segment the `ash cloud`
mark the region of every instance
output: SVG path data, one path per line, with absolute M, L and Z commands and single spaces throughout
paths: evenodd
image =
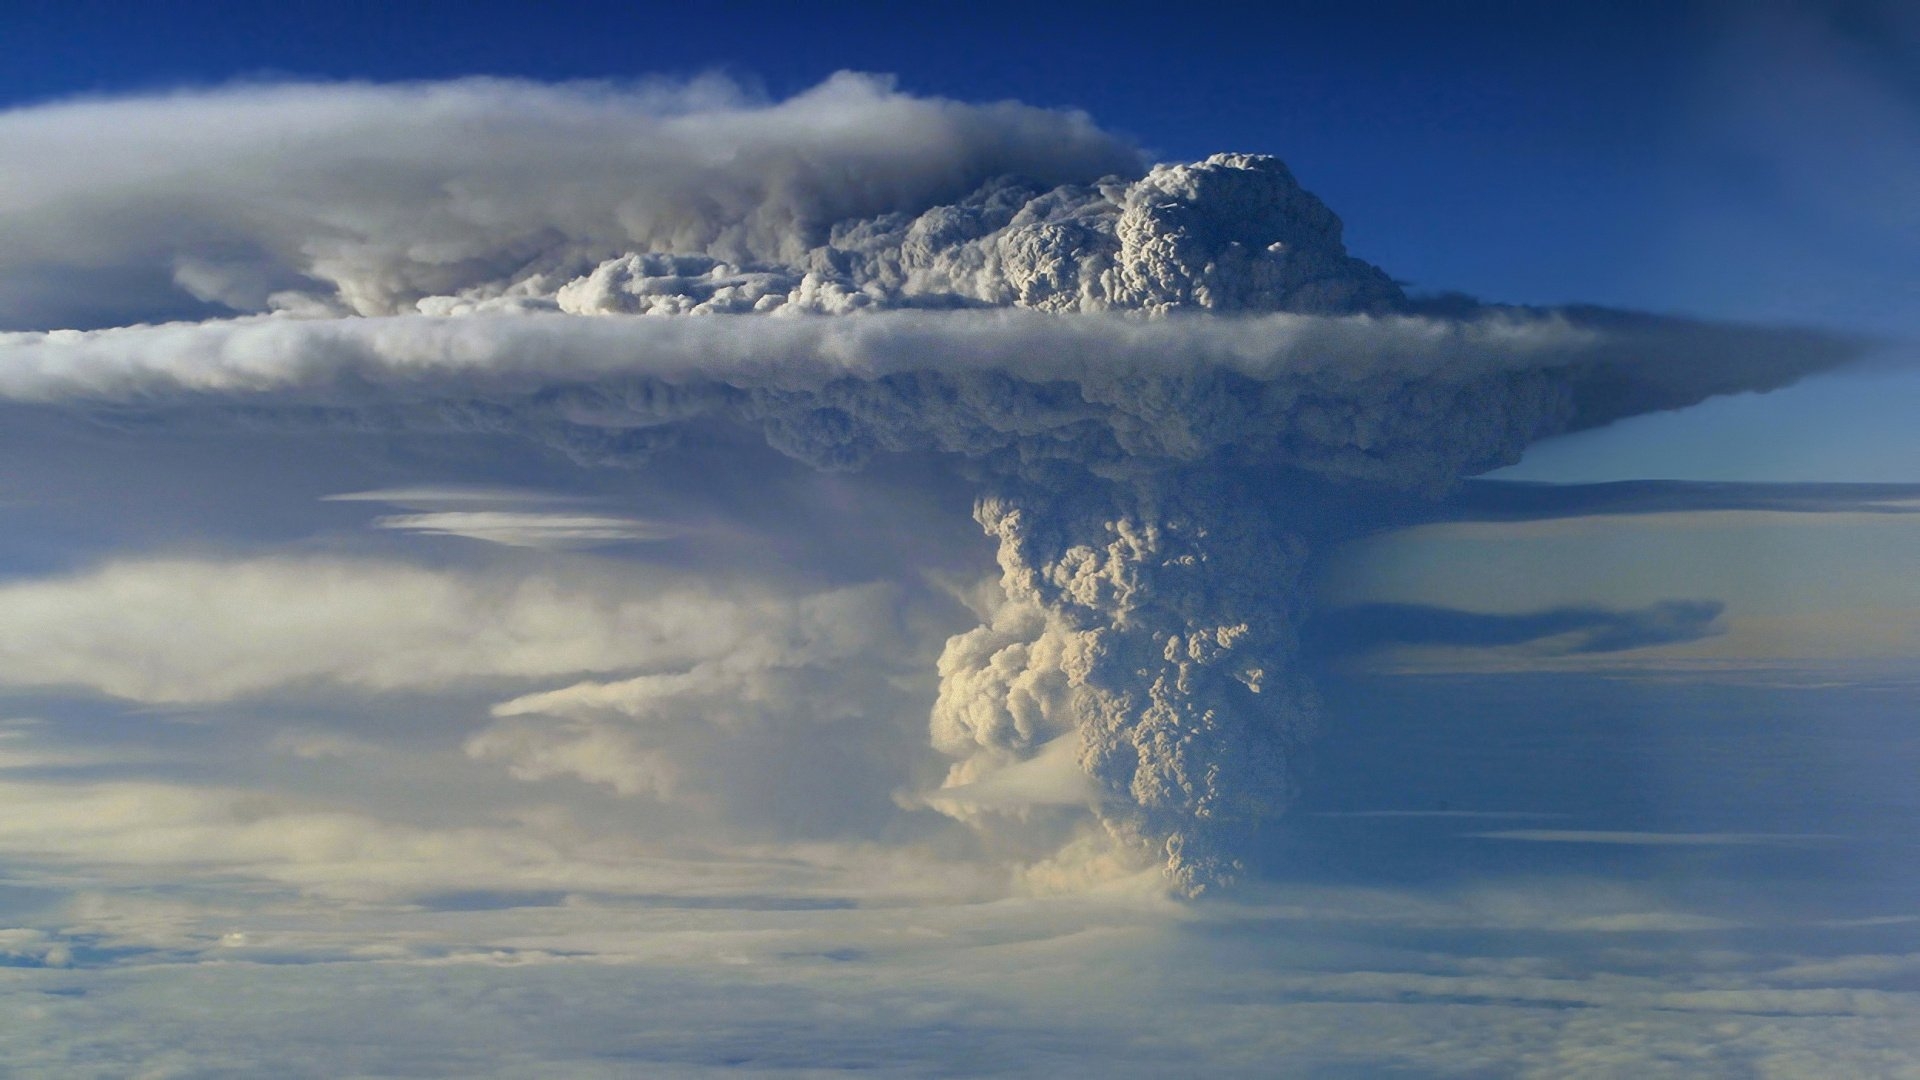
M 1110 847 L 1162 861 L 1175 885 L 1193 894 L 1233 877 L 1244 833 L 1285 810 L 1318 708 L 1297 645 L 1310 546 L 1358 529 L 1370 502 L 1392 493 L 1442 491 L 1463 477 L 1514 461 L 1533 439 L 1728 392 L 1767 389 L 1851 358 L 1858 345 L 1828 335 L 1583 309 L 1539 310 L 1410 301 L 1384 272 L 1345 251 L 1339 219 L 1274 158 L 1236 153 L 1142 171 L 1135 153 L 1076 114 L 910 98 L 869 77 L 844 75 L 784 103 L 752 102 L 717 83 L 638 92 L 477 82 L 409 87 L 264 88 L 164 100 L 61 106 L 0 117 L 0 147 L 69 149 L 85 136 L 124 141 L 137 180 L 171 179 L 127 204 L 109 179 L 61 190 L 61 165 L 34 166 L 0 226 L 0 286 L 43 267 L 95 266 L 164 277 L 197 298 L 253 314 L 221 321 L 0 334 L 0 400 L 181 417 L 515 432 L 590 464 L 672 464 L 676 442 L 719 428 L 748 429 L 782 452 L 824 469 L 854 470 L 881 453 L 947 459 L 978 486 L 975 517 L 997 550 L 1001 595 L 943 654 L 931 737 L 952 762 L 946 790 L 1002 792 L 999 803 L 921 797 L 987 831 L 1029 827 L 1002 775 L 1072 747 L 1089 783 L 1074 786 Z M 162 149 L 138 125 L 183 116 L 196 124 L 186 150 Z
M 885 78 L 844 72 L 785 101 L 769 101 L 722 77 L 670 83 L 553 85 L 479 78 L 437 83 L 248 85 L 155 97 L 77 101 L 0 113 L 0 156 L 10 162 L 0 227 L 0 325 L 35 327 L 144 321 L 182 310 L 384 314 L 412 310 L 418 299 L 513 278 L 539 277 L 635 251 L 744 261 L 792 259 L 821 242 L 834 223 L 952 201 L 997 175 L 1021 174 L 1048 185 L 1139 171 L 1139 153 L 1079 114 L 1008 103 L 977 105 L 903 95 Z

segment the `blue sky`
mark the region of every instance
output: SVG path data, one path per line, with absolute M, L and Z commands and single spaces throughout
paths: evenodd
M 1306 1077 L 1911 1075 L 1920 1061 L 1920 929 L 1913 674 L 1920 666 L 1920 376 L 1914 375 L 1920 22 L 1901 4 L 1276 4 L 1256 14 L 1158 7 L 499 4 L 20 4 L 0 12 L 0 401 L 0 1044 L 21 1076 L 1273 1076 L 1278 1061 Z M 1403 304 L 1391 280 L 1503 304 L 1604 304 L 1612 313 Z M 1345 221 L 1343 250 L 1305 187 Z

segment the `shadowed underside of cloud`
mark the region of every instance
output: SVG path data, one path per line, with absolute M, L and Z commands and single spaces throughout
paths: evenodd
M 1346 252 L 1340 220 L 1273 158 L 1239 153 L 1144 170 L 1139 154 L 1076 113 L 913 98 L 872 77 L 843 75 L 785 102 L 758 101 L 721 82 L 625 89 L 476 81 L 403 87 L 282 86 L 45 107 L 0 115 L 0 155 L 22 166 L 0 220 L 0 316 L 18 327 L 141 322 L 187 301 L 240 314 L 216 321 L 0 334 L 0 398 L 194 424 L 218 415 L 271 425 L 506 432 L 561 450 L 582 464 L 675 464 L 671 449 L 691 432 L 740 428 L 813 467 L 853 471 L 880 454 L 921 454 L 956 463 L 977 485 L 976 519 L 998 548 L 1002 601 L 943 654 L 931 733 L 955 763 L 946 783 L 996 800 L 925 800 L 990 828 L 1027 828 L 1005 805 L 1044 748 L 1077 747 L 1098 829 L 1125 851 L 1161 856 L 1177 885 L 1194 892 L 1234 874 L 1233 835 L 1283 809 L 1294 789 L 1291 762 L 1313 725 L 1316 695 L 1297 670 L 1306 536 L 1354 532 L 1376 494 L 1441 491 L 1462 477 L 1512 462 L 1533 439 L 1728 392 L 1772 388 L 1851 358 L 1859 344 L 1830 335 L 1586 309 L 1542 310 L 1410 303 L 1385 272 Z M 1358 631 L 1529 641 L 1573 634 L 1573 651 L 1614 650 L 1701 632 L 1715 612 L 1664 605 L 1639 613 L 1561 612 L 1516 618 L 1374 612 Z M 640 537 L 641 523 L 433 507 L 388 525 L 538 546 Z M 28 310 L 26 283 L 65 273 L 100 285 L 70 305 Z M 598 709 L 661 689 L 633 679 L 579 690 Z
M 1703 639 L 1722 631 L 1716 624 L 1725 604 L 1709 600 L 1670 600 L 1635 609 L 1611 609 L 1593 606 L 1568 606 L 1523 613 L 1485 613 L 1421 604 L 1385 603 L 1364 604 L 1336 609 L 1317 616 L 1313 624 L 1316 649 L 1331 655 L 1352 655 L 1391 645 L 1432 645 L 1471 648 L 1532 646 L 1545 656 L 1614 652 Z
M 715 420 L 760 430 L 775 448 L 824 468 L 853 469 L 880 452 L 936 452 L 983 460 L 1007 473 L 1123 474 L 1195 463 L 1289 467 L 1335 478 L 1427 489 L 1513 461 L 1531 440 L 1633 412 L 1678 408 L 1725 389 L 1774 387 L 1854 355 L 1847 340 L 1695 323 L 1670 340 L 1652 327 L 1623 336 L 1557 312 L 1491 309 L 1462 322 L 1415 315 L 1063 316 L 1021 311 L 888 313 L 839 318 L 583 318 L 552 314 L 316 320 L 266 318 L 95 331 L 0 335 L 0 398 L 142 410 L 221 408 L 275 421 L 518 432 L 559 447 L 584 463 L 636 463 L 670 447 L 687 424 Z

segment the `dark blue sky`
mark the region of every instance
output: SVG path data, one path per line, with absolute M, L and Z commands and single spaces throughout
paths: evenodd
M 489 74 L 569 79 L 728 71 L 784 96 L 842 68 L 897 73 L 910 92 L 1080 107 L 1166 158 L 1194 158 L 1223 148 L 1278 153 L 1347 220 L 1352 248 L 1423 290 L 1457 289 L 1512 302 L 1591 301 L 1723 315 L 1885 326 L 1903 324 L 1914 218 L 1911 199 L 1892 216 L 1859 211 L 1862 195 L 1835 177 L 1900 175 L 1904 160 L 1883 144 L 1907 129 L 1920 94 L 1908 65 L 1920 26 L 1900 3 L 1796 5 L 1741 3 L 1277 3 L 1258 9 L 1126 4 L 807 5 L 760 3 L 244 3 L 146 4 L 13 0 L 0 17 L 10 60 L 0 71 L 0 102 L 15 104 L 90 92 L 140 90 L 258 76 L 403 79 Z M 1844 127 L 1794 122 L 1835 92 L 1849 100 Z

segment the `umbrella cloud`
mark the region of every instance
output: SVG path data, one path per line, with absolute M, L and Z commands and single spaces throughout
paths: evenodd
M 1090 843 L 1164 866 L 1177 888 L 1195 894 L 1235 876 L 1241 837 L 1286 809 L 1319 708 L 1297 644 L 1312 542 L 1339 536 L 1371 492 L 1432 492 L 1516 458 L 1535 439 L 1732 392 L 1769 389 L 1852 358 L 1857 343 L 1821 334 L 1582 309 L 1538 310 L 1409 298 L 1387 273 L 1346 252 L 1339 219 L 1274 158 L 1240 153 L 1147 168 L 1136 151 L 1075 113 L 910 97 L 875 77 L 842 74 L 787 101 L 761 101 L 722 81 L 623 89 L 474 81 L 401 87 L 289 85 L 43 107 L 0 116 L 0 154 L 25 164 L 0 234 L 0 400 L 166 420 L 509 434 L 586 464 L 672 469 L 739 430 L 820 470 L 855 471 L 888 454 L 931 458 L 973 484 L 976 520 L 998 552 L 999 593 L 940 656 L 930 738 L 951 763 L 942 786 L 901 801 L 947 813 L 1037 859 Z M 671 785 L 645 768 L 609 777 L 591 739 L 552 743 L 561 722 L 665 707 L 722 712 L 735 689 L 763 711 L 790 692 L 759 674 L 685 686 L 653 676 L 514 700 L 471 751 L 536 777 L 569 771 L 638 792 Z M 669 535 L 626 515 L 434 504 L 382 526 L 544 548 Z M 85 304 L 39 304 L 28 281 L 88 281 Z M 81 169 L 78 149 L 101 139 L 123 148 L 109 176 Z

